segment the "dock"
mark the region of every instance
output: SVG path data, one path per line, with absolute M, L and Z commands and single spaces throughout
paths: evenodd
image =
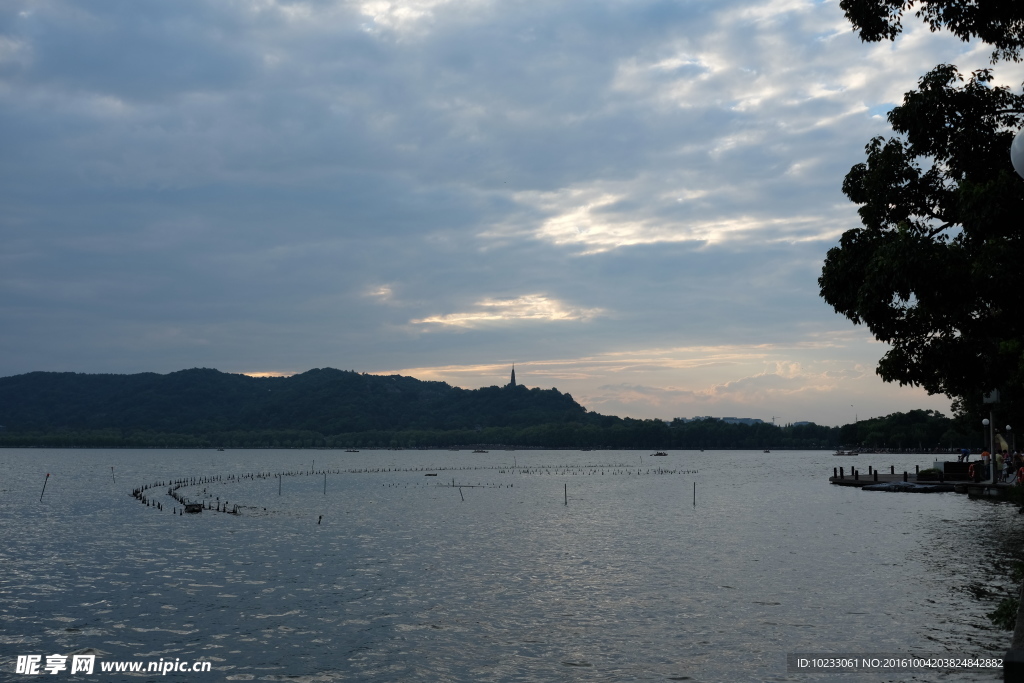
M 968 477 L 968 463 L 934 463 L 942 466 L 943 474 L 936 475 L 933 471 L 919 476 L 916 466 L 914 472 L 896 472 L 893 465 L 887 473 L 869 467 L 869 472 L 865 473 L 851 467 L 849 472 L 842 468 L 834 468 L 834 476 L 828 478 L 832 485 L 862 488 L 867 485 L 905 482 L 914 484 L 951 486 L 954 492 L 967 495 L 971 498 L 980 498 L 1013 502 L 1024 506 L 1024 485 L 1012 483 L 977 481 Z
M 861 472 L 858 478 L 848 472 L 844 477 L 837 476 L 829 477 L 829 482 L 835 485 L 842 486 L 859 487 L 879 483 L 901 482 L 906 481 L 912 483 L 941 483 L 936 480 L 931 479 L 919 481 L 916 473 L 908 473 L 907 478 L 904 480 L 904 473 L 892 474 L 888 473 L 884 474 L 874 470 L 869 476 Z M 961 482 L 967 485 L 968 481 Z M 947 483 L 960 483 L 949 481 Z

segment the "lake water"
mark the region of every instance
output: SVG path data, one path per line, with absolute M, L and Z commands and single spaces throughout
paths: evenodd
M 786 653 L 905 653 L 1001 657 L 1011 638 L 985 618 L 1002 596 L 1012 593 L 1006 562 L 1021 547 L 1023 520 L 1012 505 L 970 500 L 964 495 L 872 493 L 827 484 L 834 466 L 854 463 L 823 452 L 671 452 L 667 458 L 628 451 L 521 451 L 509 452 L 261 450 L 210 451 L 0 449 L 0 678 L 16 680 L 343 681 L 759 681 L 1002 680 L 1000 671 L 821 675 L 787 672 Z M 16 655 L 97 653 L 98 660 L 211 661 L 208 673 L 15 675 Z M 165 510 L 145 506 L 129 494 L 137 486 L 184 477 L 216 477 L 221 481 L 179 489 L 183 496 L 240 506 L 241 514 L 174 515 L 165 487 L 147 491 Z M 930 466 L 929 456 L 861 455 L 856 466 L 907 469 Z M 232 480 L 229 475 L 287 472 L 289 476 Z

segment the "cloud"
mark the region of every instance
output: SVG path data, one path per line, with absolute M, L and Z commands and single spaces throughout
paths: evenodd
M 603 313 L 601 309 L 592 309 L 572 307 L 541 294 L 532 294 L 509 299 L 499 299 L 485 298 L 474 304 L 476 310 L 466 312 L 438 315 L 410 321 L 414 324 L 449 326 L 460 327 L 473 327 L 487 324 L 526 321 L 578 321 L 587 320 Z
M 381 286 L 371 287 L 366 293 L 366 295 L 382 303 L 391 303 L 394 299 L 394 293 L 391 286 L 385 285 L 379 285 Z
M 656 414 L 655 403 L 621 402 L 601 386 L 673 388 L 700 396 L 785 396 L 774 362 L 800 362 L 809 383 L 859 382 L 850 367 L 872 367 L 881 351 L 839 339 L 854 328 L 819 301 L 816 280 L 825 251 L 859 219 L 839 188 L 871 137 L 889 132 L 884 113 L 937 62 L 984 68 L 990 50 L 912 25 L 895 43 L 862 44 L 835 3 L 794 0 L 668 3 L 657 0 L 498 3 L 493 0 L 348 0 L 73 4 L 16 0 L 0 6 L 0 239 L 0 374 L 43 369 L 119 372 L 206 366 L 232 370 L 337 366 L 369 371 L 411 367 L 486 383 L 506 381 L 501 359 L 533 364 L 539 377 L 609 410 Z M 1024 79 L 1024 64 L 998 67 L 997 78 L 1015 87 Z M 877 386 L 878 402 L 920 398 Z M 842 408 L 841 390 L 822 399 L 821 414 Z M 820 366 L 824 338 L 839 355 Z
M 882 415 L 912 406 L 949 412 L 949 402 L 942 397 L 930 397 L 918 389 L 886 386 L 871 370 L 872 346 L 864 335 L 841 332 L 794 344 L 765 344 L 651 348 L 547 359 L 515 359 L 518 382 L 527 386 L 556 387 L 569 392 L 588 409 L 607 414 L 666 419 L 704 415 L 754 417 L 770 420 L 773 416 L 783 421 L 813 420 L 821 424 L 842 424 L 852 420 L 854 413 Z M 460 364 L 384 370 L 382 374 L 399 373 L 471 387 L 505 384 L 512 358 L 503 363 Z

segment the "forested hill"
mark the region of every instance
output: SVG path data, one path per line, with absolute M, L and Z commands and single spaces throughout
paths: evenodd
M 491 427 L 522 427 L 532 425 L 583 421 L 587 412 L 569 394 L 520 386 L 466 390 L 440 382 L 429 382 L 402 376 L 382 376 L 325 368 L 287 377 L 258 378 L 206 369 L 191 369 L 165 374 L 147 373 L 128 375 L 39 372 L 0 378 L 0 422 L 6 433 L 119 429 L 185 434 L 205 434 L 228 431 L 307 430 L 327 435 L 378 430 L 468 430 Z
M 620 418 L 585 411 L 569 394 L 520 386 L 468 390 L 402 376 L 383 376 L 320 368 L 289 377 L 257 378 L 205 369 L 193 369 L 165 374 L 147 373 L 128 375 L 38 372 L 0 378 L 0 447 L 213 447 L 254 448 L 447 447 L 478 444 L 549 448 L 698 449 L 832 448 L 843 444 L 885 449 L 981 446 L 978 434 L 935 412 L 915 410 L 836 428 L 807 423 L 779 426 L 768 423 L 732 424 L 711 417 L 693 421 Z

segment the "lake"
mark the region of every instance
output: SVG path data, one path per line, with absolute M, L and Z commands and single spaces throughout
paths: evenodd
M 1009 580 L 1009 559 L 1021 548 L 1023 520 L 1013 505 L 970 500 L 965 495 L 874 493 L 827 484 L 837 465 L 906 469 L 931 466 L 931 456 L 881 455 L 834 459 L 829 452 L 670 452 L 666 458 L 633 451 L 420 451 L 250 450 L 86 450 L 0 449 L 0 591 L 0 669 L 14 680 L 321 681 L 760 681 L 1001 680 L 1001 671 L 845 674 L 789 673 L 787 653 L 906 653 L 968 657 L 1002 657 L 1012 634 L 994 628 L 985 615 L 1016 589 Z M 209 661 L 212 671 L 200 673 L 15 675 L 17 655 L 95 654 L 100 661 Z M 145 492 L 165 509 L 146 506 L 129 494 L 138 486 L 188 477 L 220 479 L 177 490 L 190 499 L 239 507 L 240 514 L 175 515 L 166 485 Z

